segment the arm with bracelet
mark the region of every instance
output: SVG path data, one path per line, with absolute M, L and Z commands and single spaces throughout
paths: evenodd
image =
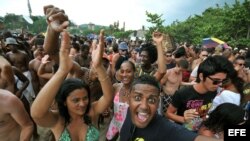
M 100 81 L 103 93 L 103 96 L 97 101 L 92 104 L 93 108 L 92 107 L 93 111 L 92 111 L 94 115 L 98 115 L 102 113 L 112 104 L 113 98 L 113 89 L 112 85 L 111 80 L 104 67 L 102 63 L 102 58 L 104 50 L 104 32 L 102 29 L 99 36 L 99 44 L 97 45 L 92 46 L 92 68 L 94 68 L 98 76 L 99 81 Z

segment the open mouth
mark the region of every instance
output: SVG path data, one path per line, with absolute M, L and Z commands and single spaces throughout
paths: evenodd
M 122 80 L 123 82 L 127 82 L 128 80 L 128 78 L 123 78 Z
M 147 113 L 139 112 L 137 113 L 137 117 L 139 121 L 140 122 L 144 122 L 149 118 L 149 114 Z

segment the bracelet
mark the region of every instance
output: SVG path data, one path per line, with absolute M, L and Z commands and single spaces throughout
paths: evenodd
M 99 81 L 102 82 L 108 79 L 109 78 L 108 74 L 105 78 L 101 79 L 98 78 Z

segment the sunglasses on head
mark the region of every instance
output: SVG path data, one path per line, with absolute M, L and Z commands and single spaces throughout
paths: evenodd
M 228 79 L 222 80 L 220 80 L 212 78 L 209 76 L 208 77 L 208 78 L 214 82 L 211 84 L 216 85 L 217 85 L 221 83 L 223 84 L 228 81 L 226 80 Z

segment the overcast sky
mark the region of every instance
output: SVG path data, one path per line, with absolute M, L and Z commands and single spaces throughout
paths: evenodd
M 195 14 L 199 15 L 206 9 L 210 7 L 215 7 L 218 3 L 221 7 L 226 2 L 231 5 L 236 0 L 29 0 L 32 8 L 32 15 L 43 15 L 43 6 L 45 5 L 52 4 L 64 10 L 72 21 L 77 24 L 87 23 L 91 22 L 95 24 L 108 26 L 119 20 L 121 28 L 123 22 L 125 21 L 126 25 L 126 30 L 131 29 L 135 30 L 137 29 L 141 29 L 142 25 L 148 26 L 149 24 L 146 20 L 147 18 L 145 13 L 146 10 L 151 13 L 163 14 L 163 19 L 165 19 L 165 25 L 169 24 L 176 20 L 182 21 Z M 8 13 L 14 13 L 18 15 L 29 15 L 28 12 L 27 0 L 0 0 L 0 16 L 4 16 Z

